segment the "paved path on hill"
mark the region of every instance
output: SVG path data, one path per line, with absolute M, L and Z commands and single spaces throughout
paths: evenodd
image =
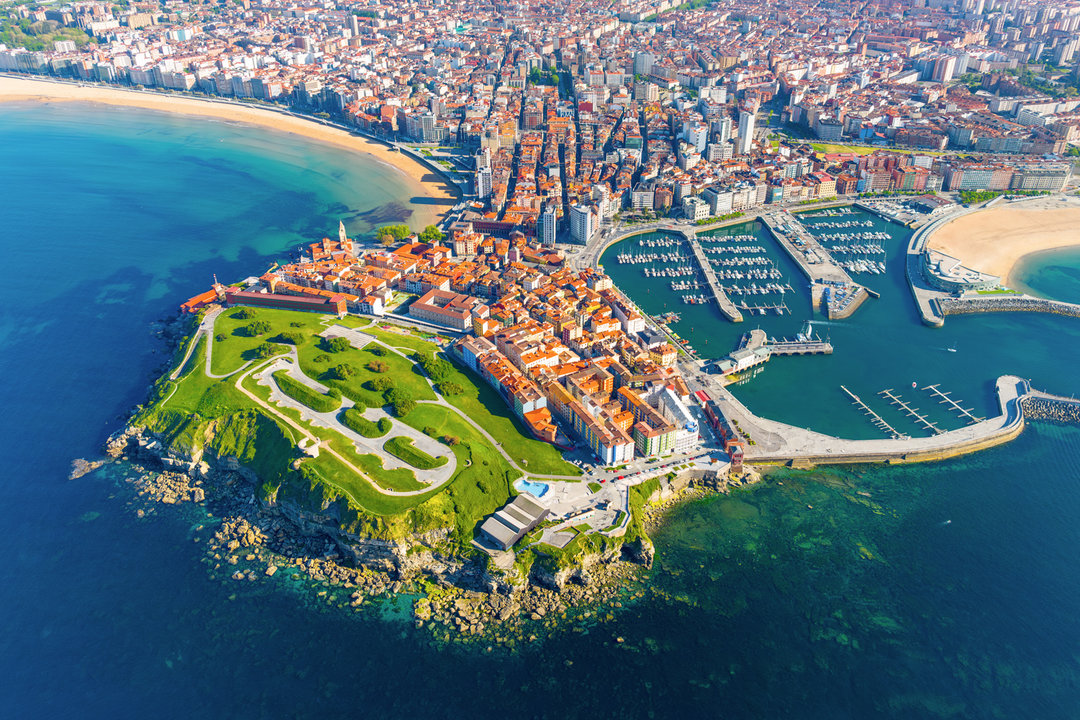
M 273 416 L 299 432 L 306 438 L 320 447 L 320 452 L 326 452 L 336 459 L 353 472 L 367 481 L 372 488 L 381 494 L 389 496 L 402 497 L 422 495 L 428 493 L 446 483 L 446 481 L 413 491 L 395 491 L 384 489 L 367 474 L 331 447 L 324 444 L 307 429 L 258 397 L 242 386 L 243 380 L 257 368 L 253 368 L 239 375 L 235 384 L 236 388 L 255 403 Z
M 349 428 L 338 420 L 340 411 L 354 406 L 353 401 L 343 397 L 340 408 L 330 412 L 319 412 L 290 397 L 281 389 L 273 375 L 276 370 L 285 370 L 289 376 L 317 392 L 325 394 L 328 388 L 307 376 L 299 369 L 298 358 L 295 349 L 286 356 L 279 356 L 253 374 L 259 383 L 271 388 L 271 402 L 296 410 L 302 419 L 314 425 L 335 431 L 354 444 L 360 453 L 376 455 L 385 470 L 404 469 L 409 471 L 427 487 L 413 491 L 400 491 L 386 490 L 386 494 L 421 493 L 441 485 L 451 478 L 457 466 L 456 456 L 447 447 L 416 429 L 399 421 L 394 421 L 391 430 L 384 436 L 377 438 L 367 438 Z M 399 459 L 383 449 L 384 442 L 396 436 L 408 437 L 415 447 L 433 457 L 447 457 L 447 464 L 431 470 L 420 470 Z M 364 411 L 365 417 L 374 422 L 390 416 L 381 409 L 371 408 Z
M 213 326 L 218 315 L 222 312 L 223 308 L 218 307 L 208 312 L 204 317 L 189 344 L 186 352 L 182 360 L 169 376 L 169 380 L 176 381 L 180 375 L 198 344 L 200 335 L 207 337 L 207 362 L 206 366 L 207 374 L 209 374 L 209 360 Z

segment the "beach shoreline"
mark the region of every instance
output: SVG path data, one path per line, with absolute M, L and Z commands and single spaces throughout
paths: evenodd
M 409 156 L 391 150 L 384 144 L 338 128 L 271 109 L 196 96 L 184 97 L 149 91 L 94 85 L 85 85 L 32 78 L 0 76 L 0 103 L 15 102 L 89 102 L 97 104 L 146 109 L 185 115 L 238 122 L 300 136 L 367 156 L 398 171 L 409 189 L 410 198 L 403 202 L 414 212 L 409 224 L 416 231 L 430 224 L 437 224 L 458 200 L 458 190 L 432 170 Z M 415 197 L 423 198 L 426 202 L 414 202 Z
M 967 267 L 999 277 L 1003 285 L 1014 288 L 1019 282 L 1018 272 L 1032 256 L 1080 246 L 1080 199 L 1073 197 L 1049 196 L 998 205 L 961 216 L 940 228 L 929 238 L 927 247 L 957 258 Z

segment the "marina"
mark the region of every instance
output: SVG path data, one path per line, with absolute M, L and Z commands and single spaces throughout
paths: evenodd
M 980 422 L 986 418 L 975 416 L 970 408 L 965 408 L 952 398 L 950 393 L 941 391 L 938 385 L 936 384 L 921 388 L 925 391 L 929 391 L 933 395 L 940 400 L 939 404 L 946 405 L 956 412 L 962 419 L 966 419 L 972 424 Z
M 853 404 L 863 412 L 866 416 L 870 418 L 873 424 L 888 434 L 894 439 L 906 439 L 908 436 L 902 434 L 895 429 L 855 394 L 842 384 L 841 388 L 851 399 Z
M 867 241 L 838 243 L 847 251 L 854 251 L 856 244 L 864 245 L 865 251 L 842 262 L 835 259 L 826 247 L 793 215 L 785 210 L 763 215 L 759 218 L 780 246 L 791 258 L 811 282 L 811 298 L 814 309 L 822 309 L 831 320 L 849 317 L 868 296 L 862 286 L 854 282 L 848 272 L 878 274 L 885 272 L 884 262 L 870 258 L 884 255 L 884 247 L 877 231 L 868 233 Z M 870 219 L 843 221 L 865 229 Z
M 898 395 L 893 393 L 892 389 L 887 389 L 879 392 L 879 395 L 889 400 L 891 404 L 898 407 L 919 424 L 935 434 L 941 434 L 945 432 L 932 422 L 916 408 L 911 406 Z

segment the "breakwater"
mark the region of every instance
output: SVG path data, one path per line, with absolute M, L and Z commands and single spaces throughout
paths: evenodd
M 1039 420 L 1073 424 L 1080 423 L 1080 401 L 1066 401 L 1035 396 L 1029 396 L 1022 399 L 1021 404 L 1025 417 L 1030 420 Z
M 974 452 L 1007 442 L 1021 433 L 1026 422 L 1019 400 L 1030 394 L 1053 397 L 1032 391 L 1028 382 L 1016 376 L 1006 375 L 997 379 L 996 388 L 1000 411 L 997 416 L 960 428 L 924 437 L 908 437 L 868 440 L 853 440 L 824 434 L 761 417 L 754 414 L 725 388 L 708 388 L 722 413 L 732 426 L 738 427 L 746 440 L 745 462 L 749 464 L 785 464 L 795 467 L 863 463 L 905 463 L 935 461 Z
M 942 297 L 931 300 L 941 316 L 967 314 L 986 312 L 1037 312 L 1054 314 L 1072 317 L 1080 317 L 1080 305 L 1019 294 L 1006 296 L 964 297 Z

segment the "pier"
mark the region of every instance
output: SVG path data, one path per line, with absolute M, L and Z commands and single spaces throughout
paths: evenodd
M 937 384 L 923 387 L 923 390 L 931 392 L 935 397 L 940 398 L 939 404 L 946 404 L 958 413 L 961 418 L 966 418 L 973 424 L 981 421 L 985 419 L 974 415 L 970 409 L 964 408 L 950 396 L 952 393 L 942 392 Z
M 722 314 L 733 322 L 743 322 L 743 315 L 729 298 L 722 288 L 695 235 L 684 233 L 687 237 L 694 256 L 707 282 L 719 309 Z
M 856 284 L 844 269 L 833 259 L 831 255 L 790 212 L 778 211 L 770 215 L 762 215 L 761 220 L 772 235 L 812 283 L 829 282 L 833 283 Z
M 827 316 L 833 319 L 846 318 L 853 314 L 868 296 L 865 288 L 854 281 L 823 245 L 788 211 L 777 211 L 770 214 L 764 214 L 759 218 L 776 241 L 811 282 L 811 299 L 813 307 L 818 310 L 824 302 Z
M 793 340 L 780 340 L 770 339 L 767 345 L 773 355 L 799 355 L 822 354 L 832 354 L 833 350 L 833 346 L 828 341 L 812 340 L 803 341 Z
M 917 408 L 913 408 L 898 396 L 893 394 L 892 389 L 885 389 L 878 394 L 890 400 L 890 403 L 896 405 L 917 422 L 936 434 L 942 434 L 944 431 L 939 428 L 919 412 Z
M 1020 402 L 1056 402 L 1080 418 L 1080 402 L 1057 399 L 1046 400 L 1031 390 L 1026 381 L 1016 376 L 1001 376 L 995 383 L 1001 414 L 980 422 L 926 437 L 888 438 L 857 440 L 828 435 L 755 415 L 727 389 L 718 382 L 709 383 L 705 387 L 716 403 L 718 410 L 730 422 L 735 421 L 744 436 L 754 442 L 745 448 L 745 462 L 749 464 L 782 464 L 797 467 L 859 463 L 900 463 L 933 461 L 957 456 L 1002 444 L 1016 437 L 1024 428 L 1027 409 Z
M 909 437 L 898 432 L 874 411 L 861 400 L 857 395 L 841 385 L 841 389 L 850 397 L 855 405 L 866 414 L 877 427 L 887 433 L 894 439 L 903 439 Z

